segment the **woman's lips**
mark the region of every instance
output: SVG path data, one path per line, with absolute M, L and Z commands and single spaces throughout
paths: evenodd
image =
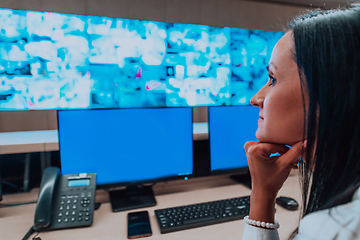
M 265 119 L 261 116 L 259 116 L 259 118 L 258 122 L 263 121 Z

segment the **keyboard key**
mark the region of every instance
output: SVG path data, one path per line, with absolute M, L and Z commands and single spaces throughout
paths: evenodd
M 196 217 L 192 219 L 185 220 L 182 222 L 186 225 L 187 224 L 192 224 L 202 222 L 211 221 L 209 220 L 214 220 L 215 218 L 215 216 L 207 216 L 209 217 L 196 218 Z

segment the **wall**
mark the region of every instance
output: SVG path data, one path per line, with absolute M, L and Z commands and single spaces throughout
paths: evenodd
M 302 8 L 286 5 L 236 0 L 0 0 L 0 8 L 8 8 L 22 10 L 51 11 L 71 14 L 92 15 L 145 20 L 212 25 L 212 26 L 254 29 L 272 31 L 283 31 L 283 28 L 290 19 L 306 9 Z M 0 132 L 38 130 L 57 129 L 56 115 L 56 111 L 0 111 Z M 198 107 L 194 109 L 194 122 L 207 122 L 207 114 L 206 107 Z

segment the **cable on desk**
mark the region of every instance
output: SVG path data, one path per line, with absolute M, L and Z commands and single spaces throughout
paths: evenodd
M 10 189 L 11 189 L 10 193 L 13 193 L 20 192 L 20 188 L 14 184 L 10 182 L 5 181 L 1 181 L 0 184 L 2 184 L 3 194 L 4 192 L 9 192 L 9 189 Z M 7 191 L 5 191 L 5 190 L 7 187 L 8 189 Z
M 39 238 L 38 236 L 40 232 L 37 232 L 33 238 L 31 239 L 34 240 L 41 240 L 40 236 Z
M 22 240 L 27 240 L 35 231 L 33 227 L 34 226 L 32 226 L 23 238 Z

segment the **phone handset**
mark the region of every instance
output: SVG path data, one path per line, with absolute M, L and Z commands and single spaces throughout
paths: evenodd
M 39 195 L 35 213 L 34 224 L 34 228 L 38 230 L 49 227 L 52 219 L 52 208 L 56 185 L 60 175 L 60 169 L 56 167 L 50 167 L 45 169 L 41 182 Z
M 96 173 L 87 173 L 71 174 L 61 175 L 58 167 L 50 167 L 45 169 L 41 182 L 40 191 L 35 212 L 35 216 L 33 229 L 36 231 L 45 231 L 59 229 L 90 226 L 92 224 L 95 206 L 96 177 Z

